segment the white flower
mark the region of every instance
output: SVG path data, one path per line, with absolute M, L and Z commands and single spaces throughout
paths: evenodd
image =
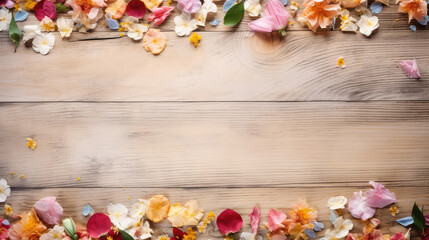
M 335 226 L 334 233 L 335 237 L 339 239 L 340 238 L 346 237 L 351 229 L 353 228 L 353 223 L 352 221 L 348 219 L 344 219 L 343 217 L 339 217 L 334 221 L 333 225 Z
M 3 8 L 0 9 L 0 31 L 8 30 L 9 29 L 9 25 L 11 21 L 12 15 L 12 13 L 7 9 L 3 7 Z
M 325 236 L 320 239 L 321 240 L 338 240 L 335 236 L 335 232 L 331 229 L 327 229 L 325 233 Z
M 191 19 L 191 14 L 182 13 L 181 15 L 175 17 L 174 20 L 176 26 L 175 27 L 175 31 L 178 36 L 183 36 L 188 35 L 194 30 L 197 28 L 197 22 L 195 19 Z
M 201 9 L 195 14 L 195 20 L 197 21 L 197 25 L 200 26 L 205 26 L 205 24 L 208 13 L 207 9 L 203 8 L 199 8 Z
M 215 13 L 217 12 L 217 8 L 216 4 L 214 4 L 212 0 L 204 0 L 204 5 L 203 3 L 202 8 L 207 10 L 207 12 Z
M 148 26 L 146 25 L 134 23 L 133 23 L 129 25 L 128 28 L 127 36 L 135 40 L 139 40 L 143 37 L 143 33 L 144 33 L 148 30 Z
M 42 54 L 43 55 L 44 55 L 48 54 L 50 50 L 54 47 L 55 40 L 55 36 L 51 33 L 42 33 L 36 35 L 32 43 L 33 50 Z
M 10 187 L 5 179 L 1 178 L 3 179 L 0 179 L 0 202 L 5 202 L 8 196 L 10 196 L 11 191 Z
M 341 17 L 341 25 L 340 27 L 341 31 L 349 31 L 356 32 L 358 28 L 356 24 L 357 20 L 354 18 L 350 16 L 350 12 L 347 10 L 345 9 L 340 13 Z
M 141 220 L 134 225 L 127 231 L 130 235 L 138 239 L 147 239 L 152 237 L 153 231 L 150 227 L 148 221 L 144 222 L 144 224 L 143 225 Z
M 40 240 L 62 240 L 63 238 L 64 228 L 59 226 L 60 225 L 55 225 L 53 229 L 52 229 L 47 233 L 45 233 L 40 236 Z
M 260 3 L 260 0 L 246 0 L 244 3 L 244 7 L 247 12 L 248 12 L 250 16 L 255 17 L 259 16 L 262 10 L 262 7 Z
M 242 232 L 242 234 L 240 236 L 240 240 L 262 240 L 262 237 L 253 233 L 246 232 Z
M 70 37 L 70 35 L 72 32 L 74 24 L 74 21 L 71 19 L 67 19 L 62 17 L 57 19 L 57 24 L 58 30 L 60 33 L 63 39 L 65 37 Z
M 362 15 L 360 21 L 359 19 L 358 25 L 360 29 L 359 31 L 363 34 L 369 37 L 373 31 L 379 27 L 379 25 L 378 18 L 375 16 Z
M 139 202 L 136 203 L 132 205 L 130 213 L 130 217 L 137 220 L 141 220 L 146 213 L 148 208 L 148 201 L 143 199 L 139 199 Z
M 23 40 L 25 42 L 29 40 L 34 38 L 37 34 L 41 34 L 40 26 L 38 25 L 25 25 L 23 28 L 24 33 Z
M 119 204 L 114 204 L 110 203 L 108 206 L 107 210 L 111 221 L 115 226 L 123 230 L 129 228 L 129 227 L 132 223 L 130 219 L 128 217 L 128 210 L 123 204 L 117 203 Z
M 55 31 L 55 22 L 52 21 L 49 17 L 45 16 L 41 21 L 40 23 L 40 27 L 41 31 L 48 32 Z
M 328 199 L 328 207 L 332 210 L 340 209 L 344 209 L 347 202 L 347 198 L 343 196 L 335 196 L 337 197 L 332 197 Z

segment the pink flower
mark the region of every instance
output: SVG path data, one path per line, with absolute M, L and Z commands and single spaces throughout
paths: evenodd
M 362 220 L 366 220 L 372 217 L 375 213 L 375 209 L 368 206 L 366 197 L 364 197 L 361 191 L 357 192 L 354 192 L 355 196 L 349 200 L 349 205 L 348 209 L 353 217 L 357 218 L 361 218 Z
M 141 0 L 131 0 L 127 6 L 126 11 L 126 13 L 130 16 L 131 16 L 135 17 L 139 19 L 143 17 L 145 17 L 144 16 L 146 12 L 146 8 L 144 4 Z
M 51 225 L 58 224 L 62 221 L 61 220 L 63 213 L 63 209 L 56 201 L 56 197 L 46 197 L 41 199 L 34 204 L 34 207 L 38 216 L 46 223 Z
M 34 13 L 37 19 L 40 21 L 46 16 L 53 20 L 56 16 L 57 15 L 56 11 L 56 7 L 54 3 L 52 1 L 48 0 L 42 0 L 36 4 L 34 8 Z
M 339 4 L 330 4 L 330 0 L 324 0 L 320 1 L 312 0 L 308 0 L 303 3 L 304 8 L 303 12 L 297 16 L 299 22 L 307 24 L 309 28 L 315 32 L 318 27 L 326 28 L 331 27 L 332 19 L 338 15 L 338 11 L 341 9 Z
M 220 232 L 225 235 L 227 235 L 231 233 L 234 233 L 240 230 L 243 224 L 243 221 L 241 216 L 236 212 L 230 209 L 226 209 L 218 216 L 216 222 Z
M 155 25 L 160 25 L 171 13 L 174 8 L 175 7 L 164 6 L 158 8 L 158 7 L 153 9 L 151 14 L 149 15 L 147 19 L 149 22 L 154 20 Z
M 249 215 L 252 229 L 255 234 L 257 233 L 261 217 L 261 213 L 257 206 L 254 206 L 253 210 Z
M 266 4 L 263 17 L 249 23 L 248 25 L 251 30 L 258 32 L 270 32 L 278 30 L 283 30 L 282 33 L 284 33 L 284 30 L 287 25 L 289 14 L 285 9 L 282 3 L 278 0 L 268 0 L 267 4 Z
M 403 233 L 401 232 L 399 232 L 394 235 L 390 237 L 390 240 L 406 240 L 406 239 Z
M 368 206 L 372 207 L 373 208 L 382 208 L 388 205 L 396 202 L 396 198 L 395 194 L 391 192 L 382 185 L 373 181 L 368 182 L 374 187 L 374 189 L 368 190 L 365 195 L 367 202 Z
M 200 0 L 178 0 L 178 6 L 179 10 L 180 10 L 186 13 L 195 13 L 201 8 L 201 4 L 202 5 Z
M 0 240 L 5 240 L 9 238 L 9 228 L 11 227 L 9 222 L 7 221 L 9 220 L 1 219 L 0 217 Z
M 420 78 L 420 74 L 419 69 L 417 65 L 415 58 L 414 60 L 406 60 L 400 61 L 400 65 L 401 65 L 403 70 L 409 79 L 410 78 Z
M 271 208 L 268 214 L 268 226 L 270 231 L 272 232 L 283 226 L 282 223 L 287 217 L 285 213 L 278 211 L 275 210 Z
M 90 218 L 87 223 L 87 232 L 90 236 L 94 238 L 98 238 L 102 235 L 108 233 L 113 225 L 110 220 L 110 218 L 106 215 L 102 213 L 94 213 Z

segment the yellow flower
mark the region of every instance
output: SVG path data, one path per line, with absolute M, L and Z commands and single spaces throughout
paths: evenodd
M 21 11 L 22 9 L 20 5 L 16 3 L 15 2 L 14 9 L 15 7 L 15 11 Z
M 164 234 L 158 237 L 157 238 L 156 240 L 168 240 L 171 238 L 166 234 Z
M 12 172 L 14 171 L 10 172 L 10 175 L 16 175 L 16 172 Z
M 33 150 L 35 149 L 37 145 L 36 141 L 35 141 L 31 138 L 27 138 L 27 146 Z
M 392 216 L 397 216 L 395 215 L 399 214 L 399 210 L 396 206 L 392 206 L 391 208 L 390 206 L 390 212 Z
M 24 174 L 22 174 L 18 177 L 21 179 L 26 179 L 28 177 Z
M 162 195 L 154 195 L 148 202 L 148 210 L 146 214 L 146 215 L 150 220 L 154 222 L 158 222 L 166 218 L 168 215 L 170 207 L 170 203 L 169 200 Z
M 37 1 L 33 0 L 26 0 L 25 5 L 24 3 L 24 8 L 28 10 L 33 10 L 35 6 L 37 3 Z
M 337 67 L 345 68 L 346 66 L 345 62 L 343 57 L 339 57 L 337 61 Z
M 213 211 L 210 211 L 205 218 L 199 223 L 197 227 L 198 227 L 198 231 L 201 233 L 205 233 L 208 225 L 209 224 L 213 221 L 215 220 L 215 215 Z
M 192 231 L 194 230 L 190 227 L 189 227 L 184 235 L 183 240 L 195 240 L 196 238 L 196 231 Z
M 6 204 L 5 205 L 5 213 L 7 216 L 11 216 L 13 213 L 12 207 L 10 205 Z
M 186 225 L 197 225 L 203 216 L 204 214 L 204 210 L 202 209 L 198 209 L 198 205 L 196 200 L 190 200 L 182 207 L 179 202 L 172 205 L 168 214 L 168 219 L 172 224 L 175 227 L 180 227 Z
M 201 35 L 198 35 L 195 31 L 190 37 L 189 39 L 194 45 L 196 48 L 199 44 L 200 39 L 201 41 Z

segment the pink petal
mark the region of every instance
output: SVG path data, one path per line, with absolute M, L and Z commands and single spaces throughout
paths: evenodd
M 127 6 L 126 13 L 130 16 L 132 16 L 138 18 L 138 19 L 143 18 L 146 12 L 146 8 L 144 3 L 140 0 L 131 0 Z
M 400 61 L 400 63 L 402 67 L 403 70 L 408 77 L 409 78 L 420 78 L 420 73 L 415 59 L 413 60 L 406 60 Z
M 361 191 L 359 192 L 354 192 L 355 196 L 349 200 L 349 205 L 348 209 L 352 216 L 356 218 L 361 218 L 362 220 L 366 220 L 372 217 L 375 213 L 375 209 L 368 206 L 366 201 L 366 197 L 363 196 Z
M 390 237 L 390 240 L 406 240 L 404 234 L 401 232 L 399 232 L 394 235 Z
M 253 210 L 249 215 L 252 229 L 255 234 L 257 233 L 261 217 L 261 213 L 257 206 L 254 206 Z
M 382 208 L 397 201 L 396 198 L 395 194 L 391 192 L 387 189 L 381 184 L 371 181 L 370 180 L 370 184 L 375 188 L 367 191 L 365 196 L 367 200 L 367 203 L 370 207 L 375 208 Z
M 249 23 L 248 24 L 249 28 L 253 31 L 258 32 L 272 32 L 274 29 L 275 28 L 274 23 L 274 18 L 271 16 L 265 16 Z
M 164 6 L 162 7 L 153 9 L 151 14 L 149 15 L 147 19 L 149 22 L 154 20 L 155 21 L 155 25 L 160 25 L 171 13 L 174 8 L 175 7 Z
M 285 213 L 278 211 L 272 209 L 271 208 L 268 214 L 268 222 L 269 230 L 272 232 L 276 230 L 279 226 L 282 226 L 282 223 L 286 218 L 287 217 Z
M 349 233 L 346 238 L 345 240 L 357 240 L 357 239 L 354 234 L 350 233 Z
M 286 27 L 289 15 L 289 14 L 284 7 L 282 3 L 278 0 L 268 0 L 268 1 L 265 7 L 265 14 L 273 17 L 274 21 L 273 20 L 274 26 L 274 30 L 278 30 L 282 29 Z
M 90 218 L 87 223 L 87 231 L 90 236 L 94 238 L 98 238 L 102 235 L 108 233 L 111 228 L 113 224 L 111 223 L 110 218 L 106 215 L 102 213 L 94 213 Z
M 35 5 L 34 9 L 34 13 L 37 19 L 40 21 L 46 16 L 53 20 L 56 16 L 57 15 L 56 11 L 56 7 L 54 3 L 52 1 L 48 0 L 42 0 Z
M 234 233 L 240 230 L 243 224 L 243 221 L 240 215 L 236 212 L 230 209 L 226 209 L 218 216 L 216 222 L 220 232 L 226 235 L 230 233 Z
M 379 219 L 375 218 L 371 218 L 369 219 L 372 224 L 373 224 L 374 228 L 378 227 L 378 225 L 379 225 L 381 221 Z
M 34 207 L 38 216 L 46 223 L 51 225 L 58 224 L 62 221 L 61 220 L 63 213 L 63 208 L 56 202 L 56 198 L 54 197 L 46 197 L 41 199 L 34 204 Z

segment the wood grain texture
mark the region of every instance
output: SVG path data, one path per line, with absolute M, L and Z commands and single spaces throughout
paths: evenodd
M 244 187 L 315 186 L 361 186 L 372 180 L 388 183 L 393 186 L 428 186 L 429 156 L 429 102 L 402 102 L 325 103 L 229 103 L 86 103 L 2 104 L 0 108 L 0 176 L 5 176 L 11 171 L 27 174 L 29 180 L 11 179 L 12 186 L 29 188 L 38 187 L 148 187 Z M 33 137 L 39 144 L 36 151 L 32 151 L 26 147 L 26 137 Z
M 198 200 L 200 207 L 208 211 L 214 211 L 216 215 L 227 208 L 231 208 L 241 214 L 245 223 L 241 231 L 251 231 L 249 223 L 250 221 L 248 215 L 255 204 L 261 208 L 262 216 L 261 224 L 267 221 L 266 214 L 270 208 L 287 212 L 301 199 L 305 198 L 310 205 L 316 208 L 319 212 L 318 220 L 324 223 L 327 228 L 332 228 L 329 218 L 329 210 L 326 205 L 329 197 L 343 195 L 348 198 L 352 197 L 354 191 L 369 189 L 369 185 L 361 188 L 349 187 L 330 187 L 326 184 L 324 187 L 274 188 L 199 188 L 195 189 L 167 188 L 102 188 L 66 188 L 44 189 L 21 189 L 13 190 L 13 194 L 7 201 L 12 204 L 16 213 L 28 210 L 39 198 L 47 196 L 57 196 L 57 200 L 64 208 L 64 216 L 71 216 L 79 223 L 86 223 L 87 219 L 81 215 L 81 208 L 88 202 L 98 212 L 106 212 L 107 203 L 122 203 L 129 207 L 140 198 L 147 199 L 156 194 L 165 194 L 172 203 L 179 202 L 183 204 L 190 199 Z M 421 204 L 429 204 L 429 187 L 418 188 L 414 187 L 391 187 L 387 183 L 387 187 L 397 195 L 399 201 L 394 205 L 399 208 L 400 214 L 395 217 L 391 216 L 388 208 L 378 209 L 375 216 L 381 220 L 380 230 L 385 234 L 392 234 L 400 231 L 404 232 L 407 230 L 394 221 L 410 215 L 413 203 L 417 200 Z M 165 233 L 171 234 L 172 228 L 168 221 L 150 224 L 155 229 L 155 236 Z M 208 229 L 208 233 L 198 235 L 198 239 L 224 239 L 213 223 Z M 358 233 L 362 231 L 363 223 L 353 218 L 346 209 L 345 217 L 354 220 L 353 232 Z M 259 232 L 266 240 L 266 231 L 262 227 Z M 323 237 L 323 231 L 317 235 Z
M 55 49 L 47 56 L 41 56 L 32 50 L 22 46 L 13 54 L 13 46 L 4 34 L 0 34 L 0 60 L 1 64 L 0 79 L 0 101 L 6 102 L 15 101 L 302 101 L 325 100 L 429 100 L 429 68 L 425 67 L 429 61 L 427 40 L 429 36 L 429 31 L 421 31 L 416 33 L 380 31 L 371 38 L 367 38 L 360 34 L 346 34 L 339 32 L 317 33 L 293 31 L 283 40 L 274 38 L 270 35 L 255 35 L 251 33 L 202 33 L 202 45 L 195 49 L 187 38 L 179 38 L 173 33 L 167 33 L 168 43 L 165 51 L 159 56 L 155 57 L 145 51 L 140 42 L 136 43 L 126 37 L 118 39 L 99 41 L 70 42 L 59 39 L 58 33 Z M 407 79 L 399 65 L 399 60 L 417 59 L 422 76 L 420 80 Z M 347 65 L 347 69 L 339 69 L 335 67 L 338 56 L 344 56 Z M 119 33 L 95 33 L 84 37 L 117 37 Z M 75 34 L 71 41 L 79 39 L 82 35 Z

